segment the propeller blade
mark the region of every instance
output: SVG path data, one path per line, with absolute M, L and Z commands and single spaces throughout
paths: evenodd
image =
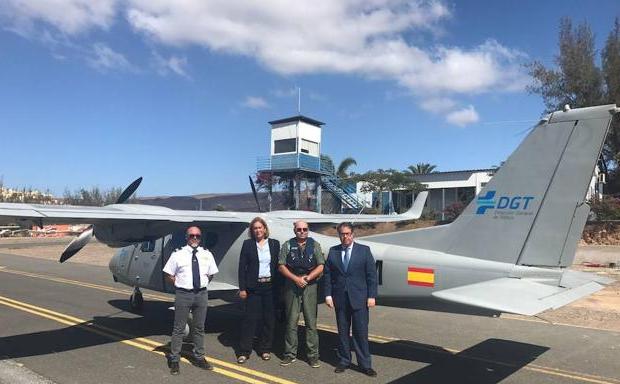
M 139 178 L 133 181 L 121 194 L 118 198 L 116 202 L 116 204 L 121 204 L 128 200 L 135 192 L 141 183 L 143 178 L 139 176 Z
M 248 176 L 249 178 L 250 183 L 252 191 L 253 194 L 257 205 L 258 211 L 258 212 L 262 212 L 259 202 L 256 189 L 255 186 L 254 181 L 253 181 L 251 176 Z
M 61 264 L 73 256 L 77 253 L 92 239 L 93 235 L 93 227 L 89 226 L 86 230 L 83 231 L 80 235 L 73 239 L 65 249 L 62 254 L 59 261 Z

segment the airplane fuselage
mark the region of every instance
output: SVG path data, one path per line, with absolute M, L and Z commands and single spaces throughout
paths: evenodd
M 436 309 L 442 305 L 452 308 L 452 304 L 438 302 L 432 297 L 433 292 L 503 277 L 532 275 L 539 272 L 542 278 L 555 281 L 559 280 L 562 271 L 522 266 L 461 256 L 431 250 L 381 243 L 362 239 L 355 241 L 369 246 L 376 261 L 378 277 L 378 291 L 380 303 L 394 303 L 401 306 Z M 165 280 L 161 269 L 173 251 L 185 244 L 183 230 L 161 238 L 121 248 L 112 259 L 109 266 L 115 280 L 129 286 L 171 293 L 175 291 Z M 222 290 L 236 290 L 238 261 L 242 243 L 247 237 L 247 226 L 239 224 L 220 224 L 202 228 L 205 245 L 214 255 L 220 271 L 213 281 L 213 289 Z M 292 227 L 289 223 L 269 222 L 271 237 L 283 242 L 287 241 L 293 236 Z M 330 247 L 340 244 L 338 238 L 312 232 L 310 236 L 320 243 L 326 257 Z

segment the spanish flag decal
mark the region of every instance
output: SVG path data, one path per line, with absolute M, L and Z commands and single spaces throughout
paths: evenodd
M 408 284 L 411 285 L 429 287 L 434 287 L 434 269 L 422 268 L 412 267 L 408 267 L 407 280 Z

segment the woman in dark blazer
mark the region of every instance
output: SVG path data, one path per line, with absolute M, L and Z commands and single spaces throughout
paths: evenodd
M 237 362 L 242 365 L 249 357 L 252 351 L 252 343 L 259 319 L 263 325 L 261 326 L 257 351 L 263 360 L 270 360 L 275 319 L 274 314 L 275 302 L 274 295 L 276 291 L 274 284 L 278 276 L 277 269 L 280 244 L 277 240 L 269 238 L 269 231 L 266 223 L 261 217 L 256 217 L 250 223 L 248 232 L 250 239 L 244 241 L 239 258 L 238 278 L 239 296 L 245 303 L 245 314 L 241 326 L 239 349 Z

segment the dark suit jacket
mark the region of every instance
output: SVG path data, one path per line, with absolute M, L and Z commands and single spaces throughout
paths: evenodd
M 337 309 L 344 306 L 346 295 L 348 296 L 352 309 L 356 310 L 366 307 L 368 298 L 376 298 L 377 294 L 377 278 L 375 261 L 368 246 L 362 245 L 354 242 L 352 249 L 347 272 L 344 272 L 344 266 L 342 260 L 342 246 L 338 245 L 330 248 L 326 262 L 324 272 L 325 280 L 325 296 L 331 296 Z
M 255 239 L 247 239 L 243 243 L 239 259 L 238 278 L 239 290 L 245 290 L 255 288 L 257 284 L 259 268 L 258 254 Z M 269 245 L 271 256 L 270 268 L 272 280 L 277 279 L 279 274 L 277 270 L 278 264 L 278 257 L 280 249 L 280 242 L 274 239 L 268 238 Z

